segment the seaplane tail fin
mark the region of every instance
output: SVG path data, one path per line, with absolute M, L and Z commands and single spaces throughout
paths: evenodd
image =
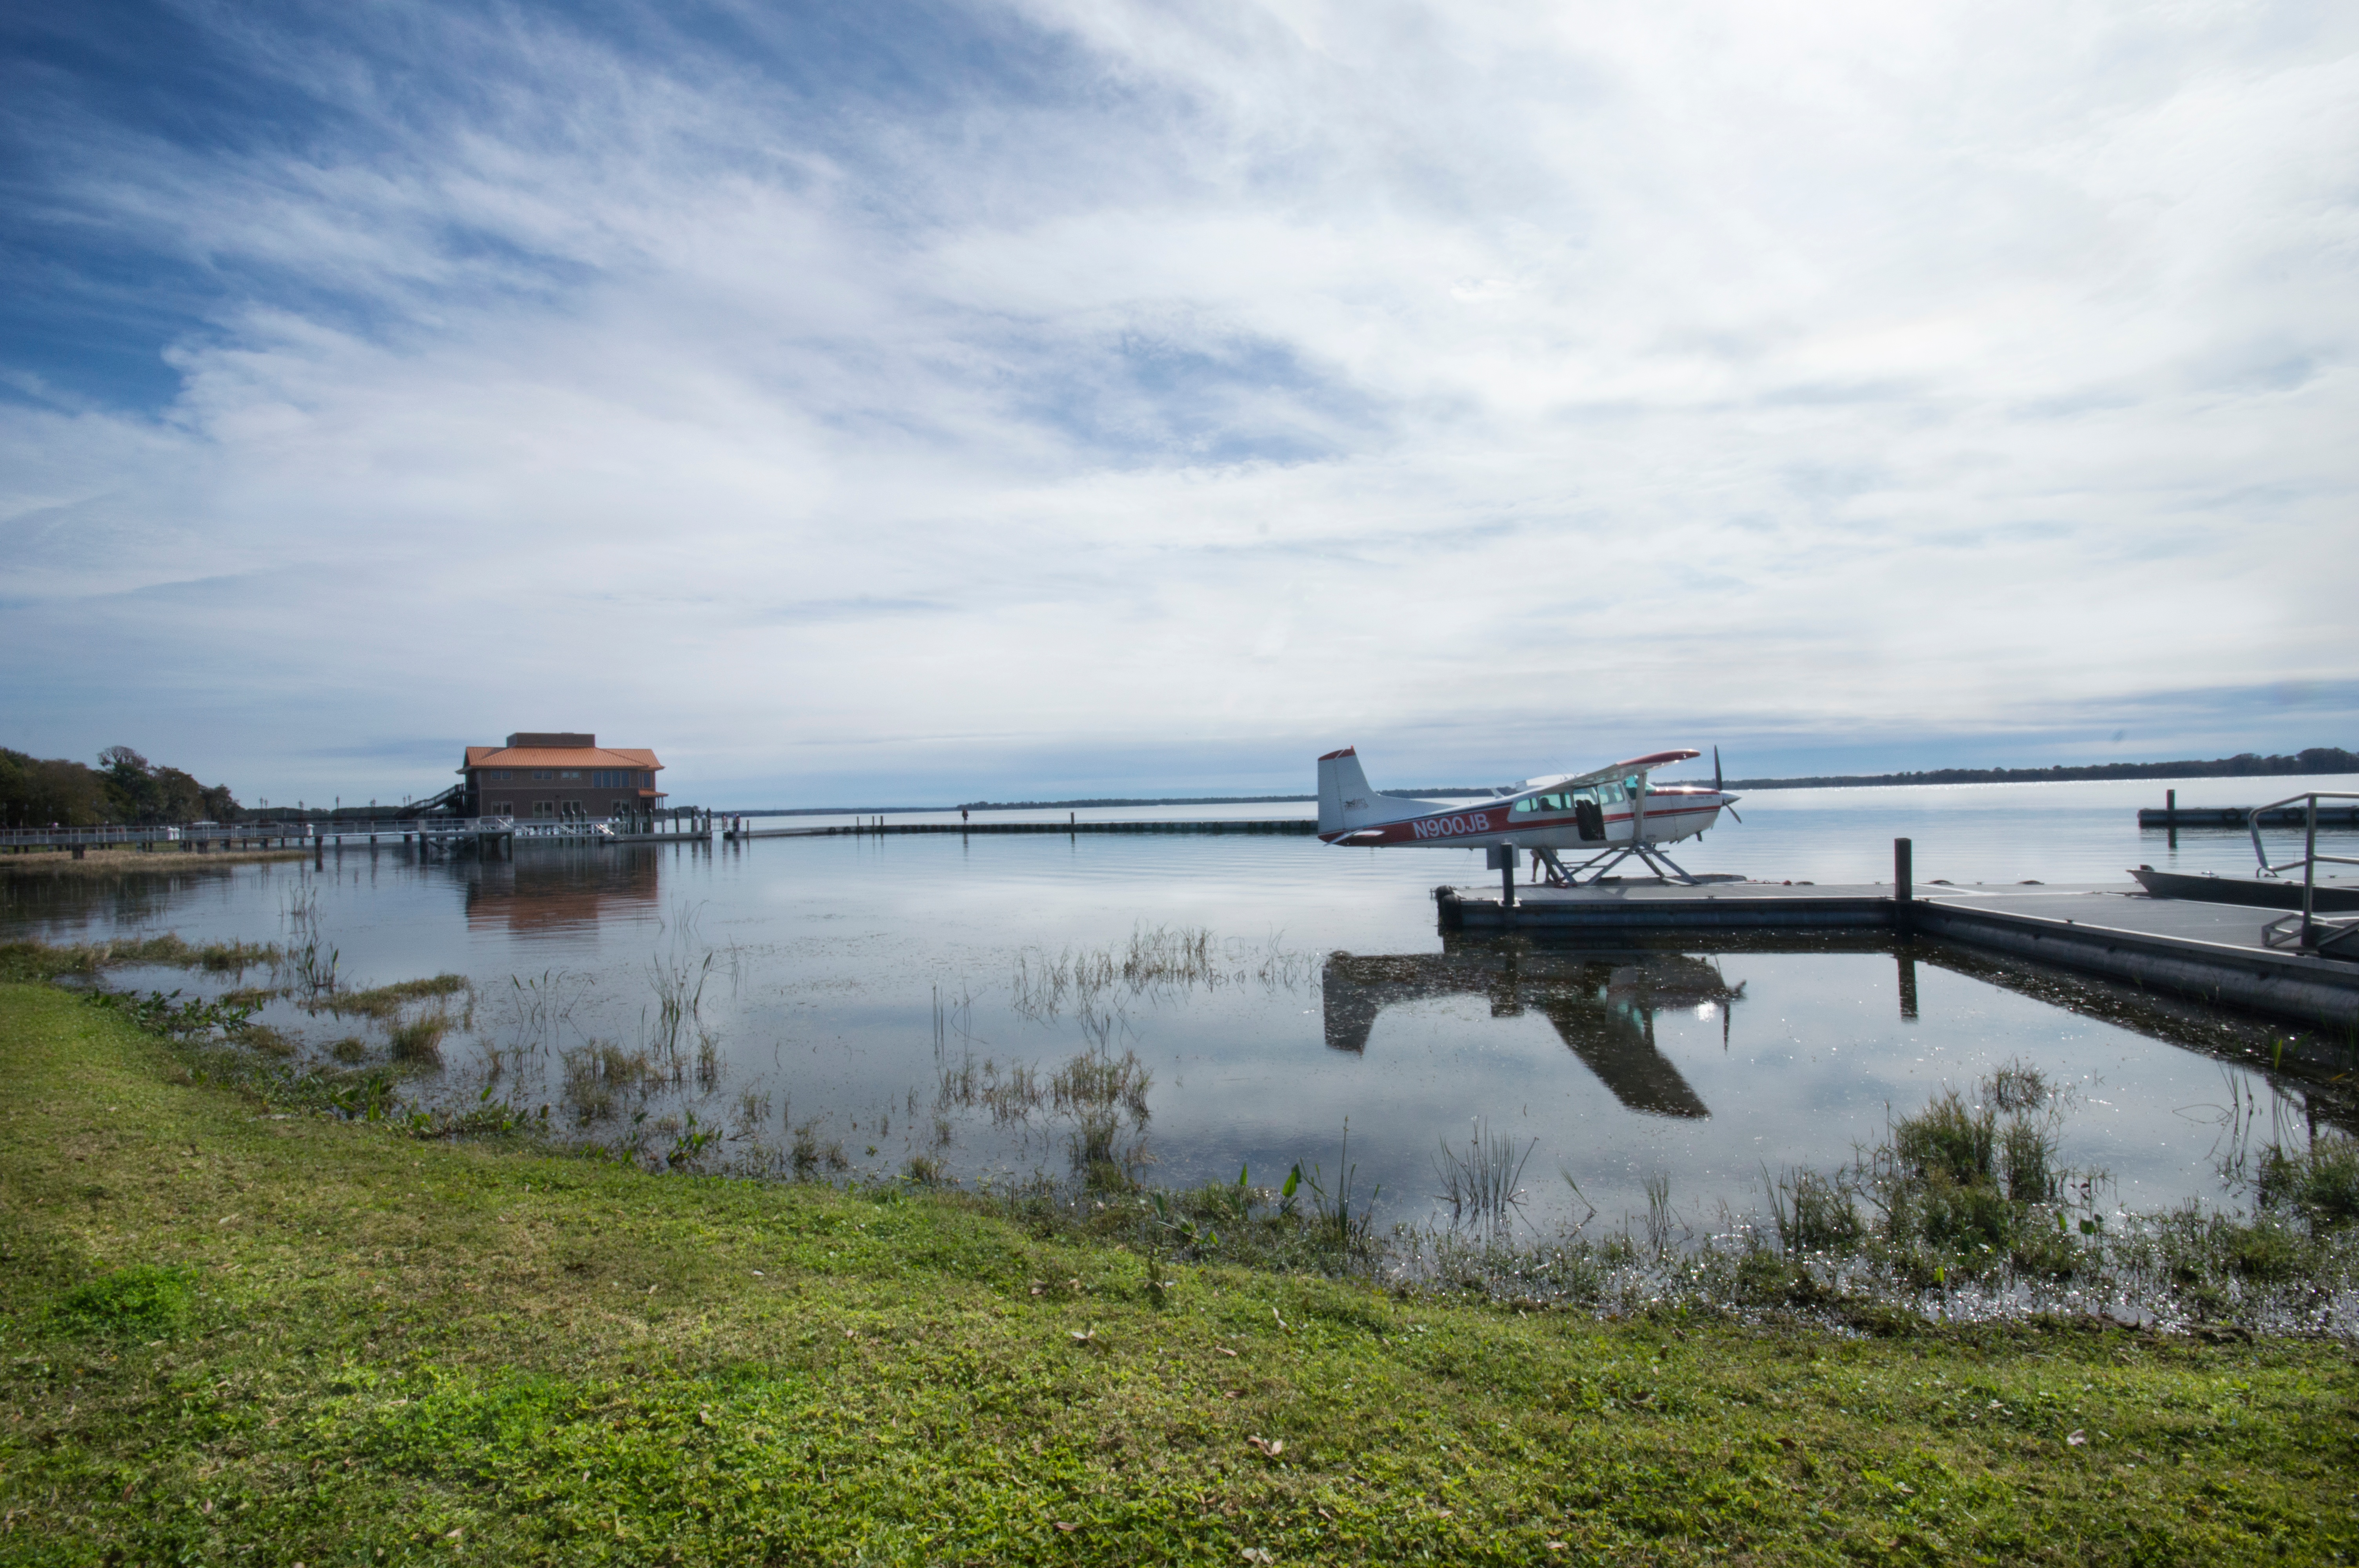
M 1369 784 L 1353 748 L 1348 747 L 1321 756 L 1318 761 L 1319 807 L 1319 831 L 1322 834 L 1334 833 L 1390 819 L 1399 803 L 1379 795 Z

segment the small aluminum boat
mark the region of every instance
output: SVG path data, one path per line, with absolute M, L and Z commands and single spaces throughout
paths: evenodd
M 2158 871 L 2143 864 L 2130 872 L 2151 896 L 2250 905 L 2286 910 L 2300 909 L 2304 887 L 2299 880 L 2190 874 Z M 2338 881 L 2319 882 L 2312 909 L 2317 912 L 2359 911 L 2359 886 Z

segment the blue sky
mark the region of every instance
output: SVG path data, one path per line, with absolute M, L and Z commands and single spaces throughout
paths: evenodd
M 2359 743 L 2354 330 L 2359 320 L 2359 12 L 2312 5 L 1256 5 L 1033 0 L 1004 5 L 126 5 L 10 8 L 0 27 L 0 644 L 11 673 L 0 744 L 82 757 L 120 741 L 258 796 L 388 797 L 440 787 L 462 744 L 549 727 L 658 748 L 685 797 L 735 805 L 1307 788 L 1317 752 L 1357 742 L 1382 782 L 1509 779 L 1667 744 L 1722 745 L 1743 773 L 2144 758 Z

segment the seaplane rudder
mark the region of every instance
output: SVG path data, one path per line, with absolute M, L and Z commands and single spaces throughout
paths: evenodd
M 1319 831 L 1322 834 L 1338 833 L 1384 819 L 1385 812 L 1377 804 L 1380 797 L 1368 784 L 1353 747 L 1346 747 L 1318 758 Z

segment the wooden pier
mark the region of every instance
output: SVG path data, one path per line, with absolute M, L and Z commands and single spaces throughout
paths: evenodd
M 400 848 L 424 854 L 466 849 L 487 854 L 513 854 L 516 843 L 598 845 L 630 843 L 711 843 L 713 819 L 707 813 L 669 820 L 659 816 L 614 821 L 562 817 L 540 819 L 506 817 L 393 819 L 289 819 L 235 824 L 120 826 L 0 831 L 0 851 L 70 850 L 75 859 L 83 859 L 90 849 L 129 848 L 150 853 L 206 853 L 244 849 L 284 849 L 321 856 L 351 849 Z
M 2151 897 L 2136 886 L 1829 884 L 1722 881 L 1692 885 L 1635 880 L 1568 889 L 1517 887 L 1511 901 L 1453 886 L 1434 890 L 1443 932 L 1514 934 L 1593 945 L 1671 940 L 1708 944 L 1720 935 L 1747 933 L 1880 933 L 1967 945 L 2216 1005 L 2226 1005 L 2335 1030 L 2347 1041 L 2359 1030 L 2359 963 L 2269 946 L 2263 933 L 2283 912 L 2245 905 Z

